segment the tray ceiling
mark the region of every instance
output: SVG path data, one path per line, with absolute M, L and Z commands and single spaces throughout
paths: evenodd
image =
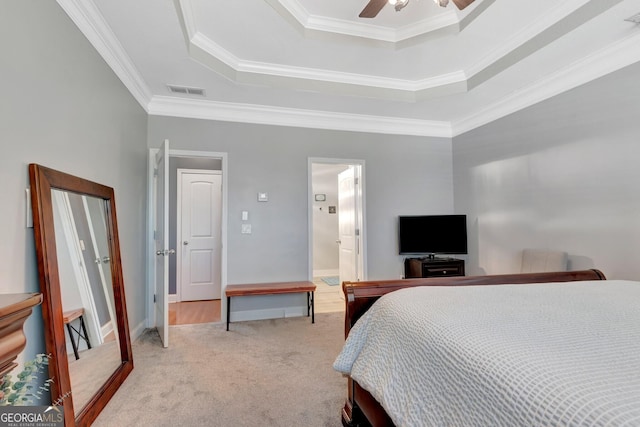
M 368 0 L 247 0 L 232 2 L 201 0 L 57 0 L 64 9 L 150 114 L 400 134 L 453 136 L 631 64 L 640 61 L 640 25 L 623 20 L 640 11 L 640 0 L 477 0 L 461 13 L 452 5 L 442 9 L 431 0 L 412 0 L 398 13 L 388 4 L 375 19 L 357 18 Z M 204 89 L 204 96 L 169 91 L 168 85 Z

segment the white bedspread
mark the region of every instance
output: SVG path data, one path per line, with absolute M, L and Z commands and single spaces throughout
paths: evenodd
M 640 283 L 610 280 L 527 285 L 410 288 L 390 293 L 379 299 L 355 325 L 334 365 L 336 370 L 350 375 L 379 401 L 397 426 L 483 426 L 533 427 L 586 426 L 640 426 Z

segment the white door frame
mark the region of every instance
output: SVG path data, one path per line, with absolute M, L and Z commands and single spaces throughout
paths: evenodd
M 148 329 L 156 325 L 154 296 L 155 290 L 155 265 L 156 261 L 153 224 L 153 214 L 155 207 L 154 192 L 153 188 L 154 178 L 155 155 L 158 151 L 157 147 L 149 149 L 148 168 L 147 205 L 147 287 L 146 322 Z M 221 292 L 223 296 L 227 285 L 227 244 L 228 190 L 228 156 L 226 152 L 191 151 L 169 149 L 169 158 L 175 157 L 220 159 L 222 164 L 222 190 L 221 223 Z M 221 298 L 221 313 L 226 313 L 226 298 Z
M 182 217 L 182 200 L 181 196 L 182 192 L 182 186 L 181 186 L 183 174 L 188 173 L 194 173 L 210 175 L 222 175 L 222 171 L 218 170 L 200 169 L 177 168 L 177 183 L 176 212 L 177 216 L 176 225 L 176 302 L 182 301 L 182 252 L 180 244 L 183 240 L 181 223 Z M 221 301 L 222 299 L 222 291 L 221 293 Z M 222 211 L 222 206 L 219 207 Z
M 113 331 L 116 339 L 119 339 L 118 330 L 114 325 L 116 317 L 114 310 L 114 303 L 109 295 L 113 293 L 113 280 L 111 276 L 111 260 L 109 260 L 109 265 L 104 268 L 104 262 L 97 265 L 101 281 L 103 291 L 107 306 L 109 317 L 109 325 L 104 325 L 100 324 L 101 330 L 101 336 L 99 344 L 104 342 L 103 338 L 110 332 Z M 92 218 L 87 196 L 82 195 L 83 206 L 89 228 L 93 249 L 96 256 L 102 258 L 98 241 L 97 236 L 96 228 L 94 228 L 94 218 Z M 100 236 L 104 239 L 105 246 L 107 257 L 109 253 L 109 240 L 106 234 L 106 219 L 104 216 L 104 206 L 100 212 L 101 218 L 98 218 L 99 224 L 95 224 L 99 227 L 104 225 L 104 234 Z M 105 274 L 105 269 L 109 275 Z M 102 204 L 105 202 L 101 200 Z
M 341 164 L 359 166 L 360 170 L 359 185 L 357 186 L 356 199 L 356 203 L 358 206 L 358 216 L 357 221 L 360 231 L 360 253 L 358 260 L 361 273 L 361 280 L 367 280 L 368 275 L 367 260 L 367 246 L 366 242 L 367 236 L 366 228 L 365 177 L 365 161 L 360 159 L 348 159 L 326 158 L 310 157 L 308 160 L 308 255 L 308 280 L 313 280 L 313 189 L 312 164 Z
M 72 260 L 71 264 L 76 281 L 77 289 L 85 311 L 84 321 L 91 341 L 97 346 L 103 343 L 103 336 L 101 332 L 96 305 L 81 248 L 73 212 L 70 205 L 68 193 L 63 191 L 52 191 L 52 199 L 53 209 L 57 209 L 57 212 L 61 220 L 61 224 L 60 238 L 66 240 L 67 247 Z M 67 351 L 69 352 L 70 342 L 67 341 Z M 109 296 L 105 295 L 108 305 L 109 303 Z

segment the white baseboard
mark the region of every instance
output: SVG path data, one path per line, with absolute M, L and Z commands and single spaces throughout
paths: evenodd
M 338 276 L 339 274 L 339 270 L 337 269 L 328 269 L 324 270 L 313 270 L 313 277 L 323 277 Z
M 169 294 L 168 302 L 171 303 L 179 302 L 178 299 L 177 294 Z
M 302 306 L 296 307 L 279 308 L 259 310 L 231 311 L 230 318 L 231 322 L 272 319 L 292 317 L 307 316 L 307 310 L 306 306 Z
M 145 325 L 145 321 L 142 321 L 135 327 L 130 331 L 130 338 L 132 342 L 136 340 L 139 336 L 141 336 L 143 332 L 146 328 Z

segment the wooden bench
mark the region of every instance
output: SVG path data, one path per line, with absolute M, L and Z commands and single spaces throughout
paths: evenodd
M 239 284 L 227 285 L 225 292 L 227 299 L 227 311 L 226 330 L 229 330 L 231 302 L 231 297 L 265 295 L 270 295 L 307 292 L 307 307 L 308 311 L 307 316 L 312 318 L 312 323 L 315 323 L 314 308 L 314 293 L 316 289 L 316 285 L 309 281 L 297 281 L 295 282 L 281 282 L 267 283 Z
M 69 336 L 73 349 L 76 361 L 80 358 L 78 349 L 81 338 L 86 342 L 88 349 L 92 349 L 86 329 L 83 317 L 84 313 L 84 308 L 74 309 L 63 313 L 63 321 L 67 328 Z M 80 324 L 78 328 L 75 328 L 72 324 L 72 322 L 79 318 Z M 76 333 L 76 337 L 74 337 L 74 332 Z

